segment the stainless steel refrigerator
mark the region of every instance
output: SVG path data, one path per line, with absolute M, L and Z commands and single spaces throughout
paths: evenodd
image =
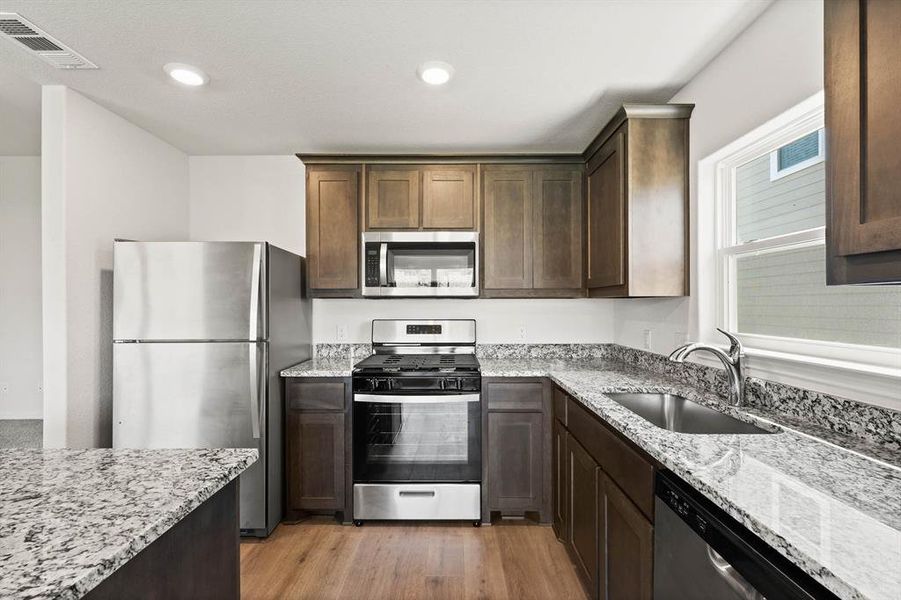
M 283 515 L 283 404 L 279 371 L 311 356 L 311 303 L 305 294 L 304 259 L 264 242 L 114 242 L 113 446 L 117 448 L 183 448 L 248 447 L 260 449 L 260 460 L 240 476 L 240 525 L 243 535 L 268 536 Z

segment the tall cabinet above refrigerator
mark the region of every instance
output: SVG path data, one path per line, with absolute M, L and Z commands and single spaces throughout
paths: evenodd
M 114 247 L 113 447 L 122 448 L 188 448 L 247 447 L 259 449 L 261 459 L 240 476 L 240 527 L 244 535 L 266 536 L 277 525 L 283 514 L 283 407 L 279 371 L 311 356 L 311 304 L 305 295 L 304 258 L 263 242 L 148 242 L 116 241 Z

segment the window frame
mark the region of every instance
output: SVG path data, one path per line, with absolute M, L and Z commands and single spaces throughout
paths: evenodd
M 901 382 L 901 349 L 737 332 L 735 260 L 742 255 L 825 245 L 825 226 L 739 244 L 735 214 L 736 169 L 752 160 L 773 152 L 785 144 L 824 127 L 824 101 L 820 92 L 700 161 L 698 166 L 699 180 L 698 212 L 712 209 L 713 220 L 698 222 L 699 264 L 711 266 L 709 271 L 701 270 L 697 287 L 702 295 L 698 304 L 698 335 L 705 341 L 723 344 L 715 326 L 734 332 L 744 343 L 752 375 L 901 409 L 901 398 L 897 390 Z M 705 315 L 705 309 L 711 309 L 712 318 Z
M 797 172 L 814 165 L 825 161 L 825 130 L 822 128 L 818 130 L 818 152 L 816 156 L 810 158 L 783 169 L 779 169 L 779 164 L 778 151 L 782 147 L 808 134 L 803 134 L 795 139 L 772 150 L 769 155 L 770 177 L 771 182 L 775 181 Z

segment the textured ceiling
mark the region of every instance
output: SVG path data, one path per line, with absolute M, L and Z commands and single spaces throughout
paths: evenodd
M 66 84 L 191 154 L 278 154 L 296 152 L 580 152 L 622 101 L 665 101 L 766 8 L 770 0 L 542 1 L 386 1 L 104 0 L 0 0 L 0 10 L 17 12 L 102 67 L 96 71 L 58 71 L 7 42 L 0 40 L 0 69 L 39 83 Z M 161 67 L 168 62 L 184 62 L 202 67 L 212 78 L 209 87 L 197 90 L 183 89 L 167 81 Z M 416 79 L 416 67 L 425 60 L 446 60 L 457 72 L 448 86 L 432 89 Z

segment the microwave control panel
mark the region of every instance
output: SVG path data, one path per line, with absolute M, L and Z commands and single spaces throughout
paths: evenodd
M 380 285 L 379 268 L 379 243 L 366 243 L 365 248 L 365 287 L 377 287 Z

